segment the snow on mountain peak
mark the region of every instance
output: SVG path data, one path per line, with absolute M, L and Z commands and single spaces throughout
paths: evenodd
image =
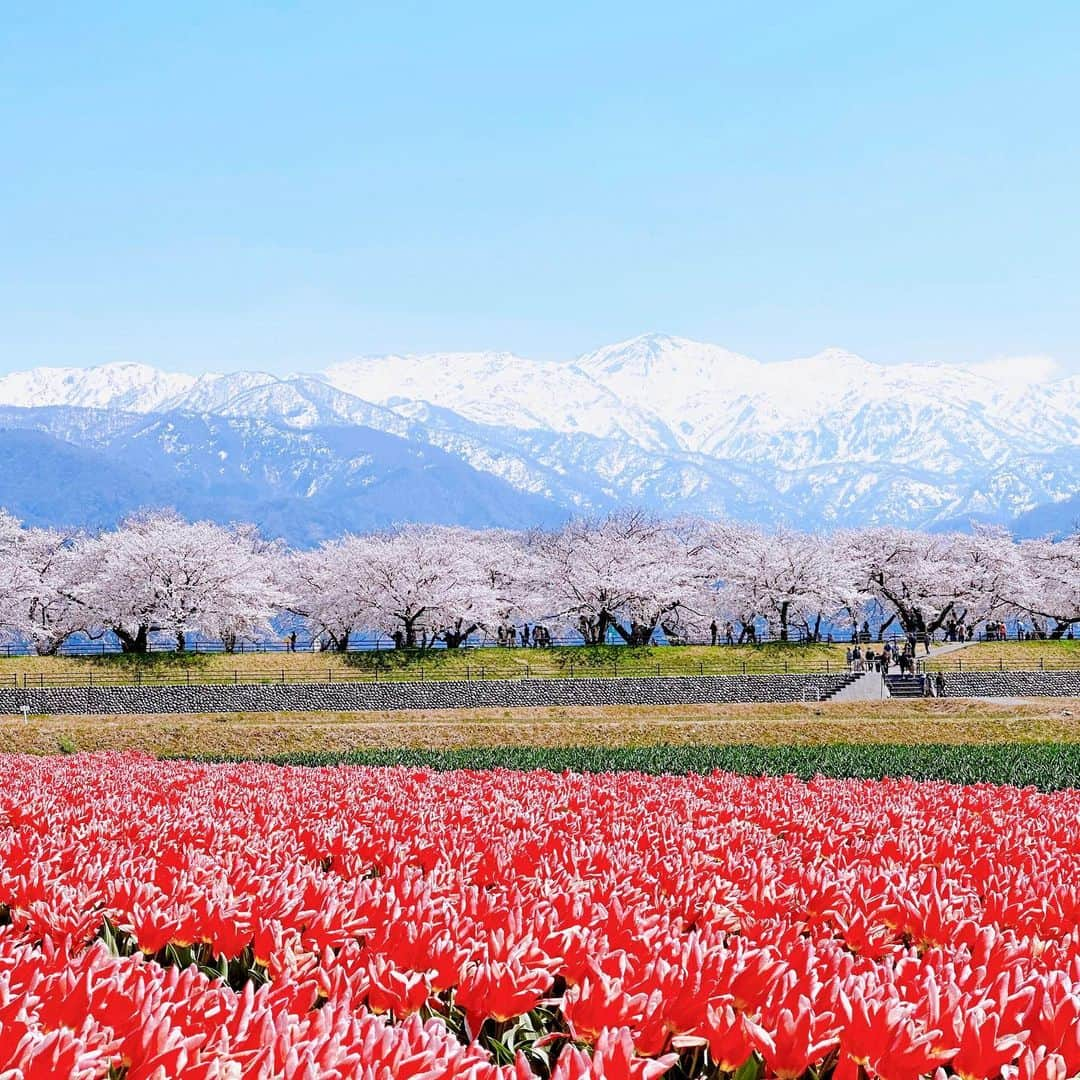
M 822 520 L 924 520 L 1001 506 L 1012 512 L 1073 493 L 1080 473 L 1080 378 L 1052 380 L 1019 377 L 998 365 L 875 363 L 835 346 L 801 358 L 767 363 L 709 344 L 665 334 L 646 334 L 563 361 L 534 361 L 503 351 L 360 357 L 315 374 L 282 377 L 254 371 L 196 376 L 162 372 L 142 364 L 109 364 L 94 368 L 43 368 L 0 377 L 0 405 L 24 407 L 55 405 L 139 413 L 183 412 L 306 432 L 327 426 L 368 428 L 436 446 L 524 491 L 584 507 L 623 498 L 665 509 L 673 507 L 750 514 L 813 512 Z
M 719 347 L 665 334 L 647 334 L 622 342 L 602 347 L 578 358 L 574 365 L 602 383 L 616 379 L 623 382 L 675 375 L 681 379 L 689 377 L 707 379 L 758 366 L 757 361 Z
M 0 404 L 28 407 L 54 405 L 128 409 L 139 412 L 151 411 L 190 388 L 197 381 L 195 376 L 163 372 L 144 364 L 119 362 L 86 368 L 40 368 L 11 374 L 0 378 Z
M 635 419 L 636 408 L 627 415 L 626 404 L 571 364 L 533 361 L 505 352 L 368 357 L 332 366 L 323 373 L 330 386 L 379 405 L 395 408 L 417 401 L 455 412 L 473 422 L 523 430 L 549 430 L 566 433 L 586 432 L 601 436 L 626 433 L 628 423 L 644 434 L 650 422 Z

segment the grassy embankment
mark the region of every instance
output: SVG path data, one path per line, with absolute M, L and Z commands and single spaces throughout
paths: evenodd
M 1080 641 L 1062 641 L 986 642 L 974 643 L 954 652 L 927 660 L 926 665 L 930 670 L 959 671 L 993 670 L 1003 666 L 1006 670 L 1080 669 Z
M 845 646 L 768 644 L 759 646 L 698 646 L 637 648 L 617 647 L 529 649 L 488 648 L 455 650 L 353 652 L 348 654 L 299 652 L 209 654 L 157 652 L 142 656 L 109 655 L 82 657 L 0 657 L 0 685 L 103 685 L 113 682 L 212 682 L 339 681 L 353 679 L 455 679 L 587 676 L 728 674 L 762 672 L 819 672 L 843 670 Z
M 143 656 L 111 655 L 74 657 L 0 656 L 0 686 L 69 685 L 128 683 L 242 682 L 447 679 L 576 677 L 645 674 L 677 675 L 800 672 L 822 673 L 843 670 L 846 645 L 767 644 L 758 646 L 714 647 L 698 646 L 633 649 L 622 647 L 527 649 L 483 649 L 336 653 L 250 652 L 223 654 L 157 652 Z M 927 663 L 932 670 L 1029 669 L 1080 668 L 1080 641 L 976 643 Z

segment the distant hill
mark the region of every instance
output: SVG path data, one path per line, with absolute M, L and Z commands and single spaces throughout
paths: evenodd
M 1050 536 L 1058 538 L 1080 531 L 1080 493 L 1070 498 L 1036 507 L 1018 516 L 1011 527 L 1014 534 L 1021 538 Z
M 987 520 L 1037 532 L 1066 528 L 1080 487 L 1080 378 L 1025 383 L 957 365 L 876 364 L 839 349 L 769 365 L 719 347 L 656 333 L 602 348 L 573 360 L 538 362 L 502 352 L 361 358 L 318 373 L 279 377 L 256 371 L 202 376 L 167 373 L 137 363 L 19 372 L 0 378 L 0 428 L 39 435 L 39 440 L 10 443 L 23 477 L 3 471 L 0 500 L 44 519 L 97 523 L 136 504 L 174 504 L 186 514 L 249 518 L 300 543 L 351 528 L 414 520 L 510 525 L 541 524 L 630 503 L 665 513 L 694 512 L 807 528 L 889 523 L 937 529 Z
M 0 409 L 0 504 L 30 523 L 101 528 L 142 507 L 171 505 L 190 518 L 255 521 L 267 533 L 305 546 L 346 531 L 361 531 L 407 521 L 450 523 L 465 519 L 477 526 L 523 527 L 552 523 L 566 516 L 544 499 L 529 495 L 435 447 L 360 427 L 314 428 L 299 432 L 248 419 L 200 417 L 180 413 L 129 417 L 121 424 L 116 413 L 78 409 Z

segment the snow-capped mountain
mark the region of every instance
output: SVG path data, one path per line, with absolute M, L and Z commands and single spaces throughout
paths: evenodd
M 631 502 L 666 512 L 692 511 L 808 526 L 890 521 L 921 526 L 979 520 L 1007 521 L 1080 492 L 1080 378 L 1042 381 L 993 366 L 876 364 L 839 349 L 768 364 L 709 344 L 654 333 L 563 361 L 534 361 L 504 352 L 364 357 L 315 373 L 281 377 L 259 372 L 182 376 L 139 364 L 23 371 L 0 378 L 0 429 L 33 431 L 62 447 L 106 456 L 137 448 L 145 474 L 131 484 L 131 500 L 197 503 L 199 513 L 239 516 L 274 518 L 269 506 L 283 499 L 303 525 L 284 529 L 307 540 L 323 534 L 323 519 L 341 527 L 362 527 L 410 517 L 515 524 Z M 78 524 L 78 492 L 63 490 L 70 504 L 54 518 Z M 0 505 L 12 502 L 0 478 Z M 48 509 L 36 504 L 35 517 L 49 518 Z
M 0 378 L 0 404 L 25 407 L 57 405 L 122 409 L 140 412 L 153 411 L 184 395 L 199 381 L 194 376 L 163 372 L 143 364 L 117 363 L 88 368 L 39 368 L 10 374 Z M 220 376 L 205 376 L 209 380 L 218 380 Z

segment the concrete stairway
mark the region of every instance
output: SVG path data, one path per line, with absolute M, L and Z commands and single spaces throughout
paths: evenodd
M 842 683 L 834 687 L 822 695 L 820 701 L 834 700 L 840 694 L 846 690 L 862 676 L 853 673 L 845 676 Z
M 858 674 L 848 673 L 841 675 L 833 675 L 827 680 L 823 678 L 822 683 L 817 683 L 812 676 L 807 677 L 808 681 L 803 689 L 802 701 L 812 701 L 819 702 L 837 699 L 837 695 L 844 695 L 855 682 L 862 676 Z
M 867 671 L 848 675 L 842 685 L 834 689 L 824 696 L 822 700 L 845 701 L 861 701 L 878 700 L 889 696 L 881 673 L 877 671 Z
M 889 695 L 895 698 L 920 698 L 924 696 L 924 675 L 911 675 L 889 674 L 885 679 Z

